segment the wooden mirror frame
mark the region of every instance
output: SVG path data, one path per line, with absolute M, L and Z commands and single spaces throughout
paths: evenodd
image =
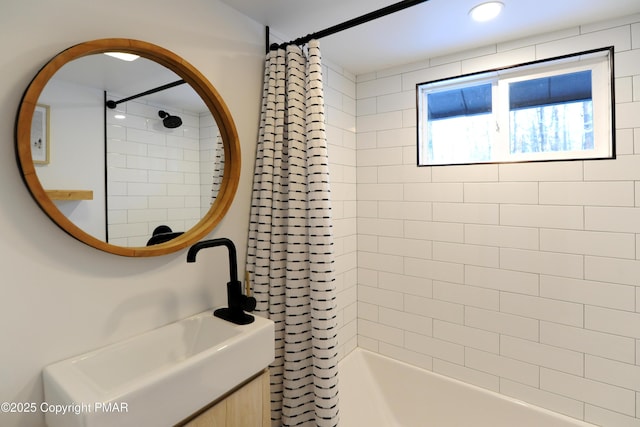
M 15 141 L 18 164 L 24 181 L 35 200 L 41 208 L 57 225 L 74 238 L 97 249 L 117 255 L 133 257 L 145 257 L 169 254 L 189 246 L 207 235 L 222 219 L 230 207 L 236 192 L 239 181 L 241 165 L 240 146 L 236 128 L 230 113 L 222 98 L 208 80 L 195 68 L 179 56 L 161 47 L 142 41 L 120 38 L 108 38 L 81 43 L 63 51 L 50 60 L 37 74 L 26 89 L 19 107 L 15 130 Z M 73 60 L 89 55 L 112 51 L 131 53 L 144 57 L 170 69 L 187 82 L 200 96 L 211 112 L 218 126 L 223 143 L 225 161 L 222 181 L 218 195 L 206 215 L 193 227 L 181 235 L 167 242 L 157 245 L 141 247 L 128 247 L 113 245 L 98 239 L 79 228 L 62 213 L 46 193 L 37 175 L 32 158 L 30 139 L 32 118 L 39 98 L 46 84 L 61 67 Z

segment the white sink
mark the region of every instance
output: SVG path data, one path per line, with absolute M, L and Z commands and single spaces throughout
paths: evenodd
M 100 349 L 47 366 L 43 371 L 45 416 L 48 427 L 107 427 L 172 426 L 200 409 L 268 366 L 274 359 L 274 326 L 272 321 L 255 315 L 255 322 L 248 325 L 236 325 L 213 316 L 210 310 Z

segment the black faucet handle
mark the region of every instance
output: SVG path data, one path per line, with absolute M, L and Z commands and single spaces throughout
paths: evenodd
M 247 312 L 251 312 L 255 310 L 257 303 L 256 299 L 254 297 L 243 295 L 242 298 L 241 305 L 243 310 Z

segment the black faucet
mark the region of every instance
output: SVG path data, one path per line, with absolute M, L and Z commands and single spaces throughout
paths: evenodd
M 243 325 L 254 322 L 254 317 L 243 311 L 254 311 L 256 304 L 255 298 L 242 294 L 242 287 L 237 275 L 237 259 L 235 246 L 231 240 L 226 238 L 215 239 L 200 241 L 189 248 L 187 255 L 187 262 L 191 263 L 195 262 L 197 252 L 205 248 L 220 246 L 226 246 L 229 253 L 229 266 L 230 280 L 227 284 L 227 291 L 228 307 L 216 309 L 213 314 L 218 317 L 236 324 Z

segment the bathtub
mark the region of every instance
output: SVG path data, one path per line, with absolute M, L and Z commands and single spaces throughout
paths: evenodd
M 340 427 L 429 427 L 569 427 L 593 425 L 559 414 L 471 385 L 452 379 L 358 348 L 346 356 L 339 364 Z

